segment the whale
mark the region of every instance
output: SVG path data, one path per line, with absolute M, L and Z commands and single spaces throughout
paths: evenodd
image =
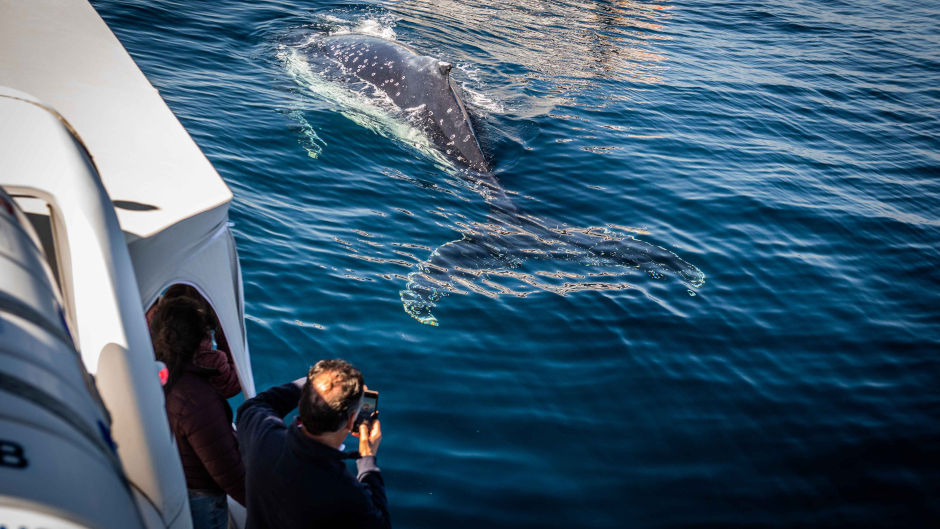
M 381 91 L 409 116 L 410 120 L 425 132 L 432 143 L 452 161 L 479 172 L 490 172 L 490 165 L 482 150 L 458 88 L 451 77 L 452 64 L 421 54 L 399 43 L 368 35 L 358 34 L 329 35 L 308 45 L 308 53 L 329 57 L 340 65 L 346 74 L 353 76 Z
M 420 323 L 435 326 L 440 325 L 433 309 L 449 294 L 461 294 L 471 291 L 485 295 L 504 294 L 525 295 L 507 285 L 513 284 L 562 294 L 580 289 L 631 288 L 624 284 L 601 284 L 594 278 L 612 275 L 603 271 L 610 268 L 642 270 L 655 279 L 673 275 L 692 288 L 702 287 L 706 275 L 697 267 L 662 247 L 602 228 L 573 228 L 523 213 L 500 182 L 480 146 L 471 118 L 451 77 L 451 64 L 419 53 L 401 44 L 370 35 L 346 33 L 324 36 L 307 41 L 298 48 L 311 62 L 323 58 L 340 66 L 343 84 L 364 84 L 383 94 L 399 108 L 410 122 L 424 131 L 431 143 L 457 165 L 466 168 L 457 173 L 490 207 L 484 222 L 459 223 L 461 237 L 435 248 L 426 259 L 414 264 L 399 295 L 405 312 Z M 601 274 L 573 274 L 581 278 L 558 286 L 540 280 L 526 271 L 536 262 L 547 263 L 550 276 L 572 277 L 555 268 L 568 262 L 586 270 L 601 270 Z

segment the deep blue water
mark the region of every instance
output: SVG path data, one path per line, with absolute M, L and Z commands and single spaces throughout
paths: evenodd
M 94 0 L 94 4 L 235 193 L 231 214 L 243 268 L 252 361 L 259 389 L 294 378 L 321 357 L 344 357 L 363 369 L 370 386 L 380 390 L 384 434 L 380 457 L 396 527 L 940 527 L 940 53 L 940 6 L 930 1 L 664 2 L 433 1 L 316 3 L 297 1 L 133 2 Z M 518 224 L 493 220 L 489 185 L 435 156 L 400 116 L 363 91 L 342 90 L 297 50 L 298 45 L 332 31 L 371 32 L 450 62 L 498 180 L 530 224 L 556 233 L 565 254 L 546 256 Z M 435 249 L 465 236 L 478 242 L 445 245 L 492 251 L 444 261 L 446 271 L 423 269 Z M 417 296 L 439 325 L 423 324 L 402 309 L 409 292 Z M 704 282 L 661 265 L 672 256 L 702 271 Z M 576 239 L 614 250 L 604 255 L 562 242 Z

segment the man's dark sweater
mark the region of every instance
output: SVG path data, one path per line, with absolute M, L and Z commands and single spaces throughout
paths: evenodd
M 267 390 L 242 404 L 237 411 L 237 435 L 246 470 L 247 529 L 338 528 L 390 528 L 384 482 L 373 456 L 364 456 L 357 461 L 358 480 L 345 468 L 344 453 L 310 438 L 297 425 L 287 426 L 282 418 L 298 405 L 301 391 L 293 382 Z

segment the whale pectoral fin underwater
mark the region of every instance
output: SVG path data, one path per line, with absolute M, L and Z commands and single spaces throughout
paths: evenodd
M 489 172 L 490 166 L 481 148 L 459 90 L 451 78 L 452 64 L 422 55 L 398 43 L 367 35 L 345 34 L 325 37 L 309 46 L 308 53 L 327 56 L 340 65 L 345 72 L 371 85 L 382 92 L 426 132 L 430 141 L 452 161 L 477 171 Z
M 654 279 L 663 279 L 673 273 L 690 287 L 701 287 L 706 280 L 703 271 L 664 248 L 627 236 L 612 236 L 606 233 L 594 234 L 589 230 L 559 230 L 547 228 L 530 217 L 519 216 L 515 224 L 486 224 L 474 226 L 471 234 L 466 234 L 460 239 L 446 243 L 432 252 L 427 260 L 417 265 L 417 270 L 410 273 L 405 288 L 399 291 L 404 311 L 420 323 L 436 326 L 440 323 L 432 311 L 446 295 L 472 292 L 493 297 L 507 294 L 523 297 L 532 292 L 543 291 L 562 295 L 583 290 L 611 290 L 634 288 L 625 280 L 632 271 L 641 270 Z M 533 266 L 534 261 L 545 263 L 542 269 Z M 575 267 L 566 271 L 565 265 Z

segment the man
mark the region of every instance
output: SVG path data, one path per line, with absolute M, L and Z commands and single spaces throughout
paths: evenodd
M 390 528 L 384 482 L 376 463 L 376 453 L 382 438 L 379 420 L 363 422 L 358 432 L 359 439 L 358 480 L 347 470 L 344 460 L 350 456 L 340 450 L 343 442 L 352 430 L 360 410 L 364 386 L 362 373 L 344 360 L 322 360 L 312 367 L 305 378 L 270 389 L 243 403 L 237 410 L 237 434 L 246 469 L 247 529 L 336 528 Z M 299 424 L 287 425 L 282 418 L 295 407 L 299 406 Z

